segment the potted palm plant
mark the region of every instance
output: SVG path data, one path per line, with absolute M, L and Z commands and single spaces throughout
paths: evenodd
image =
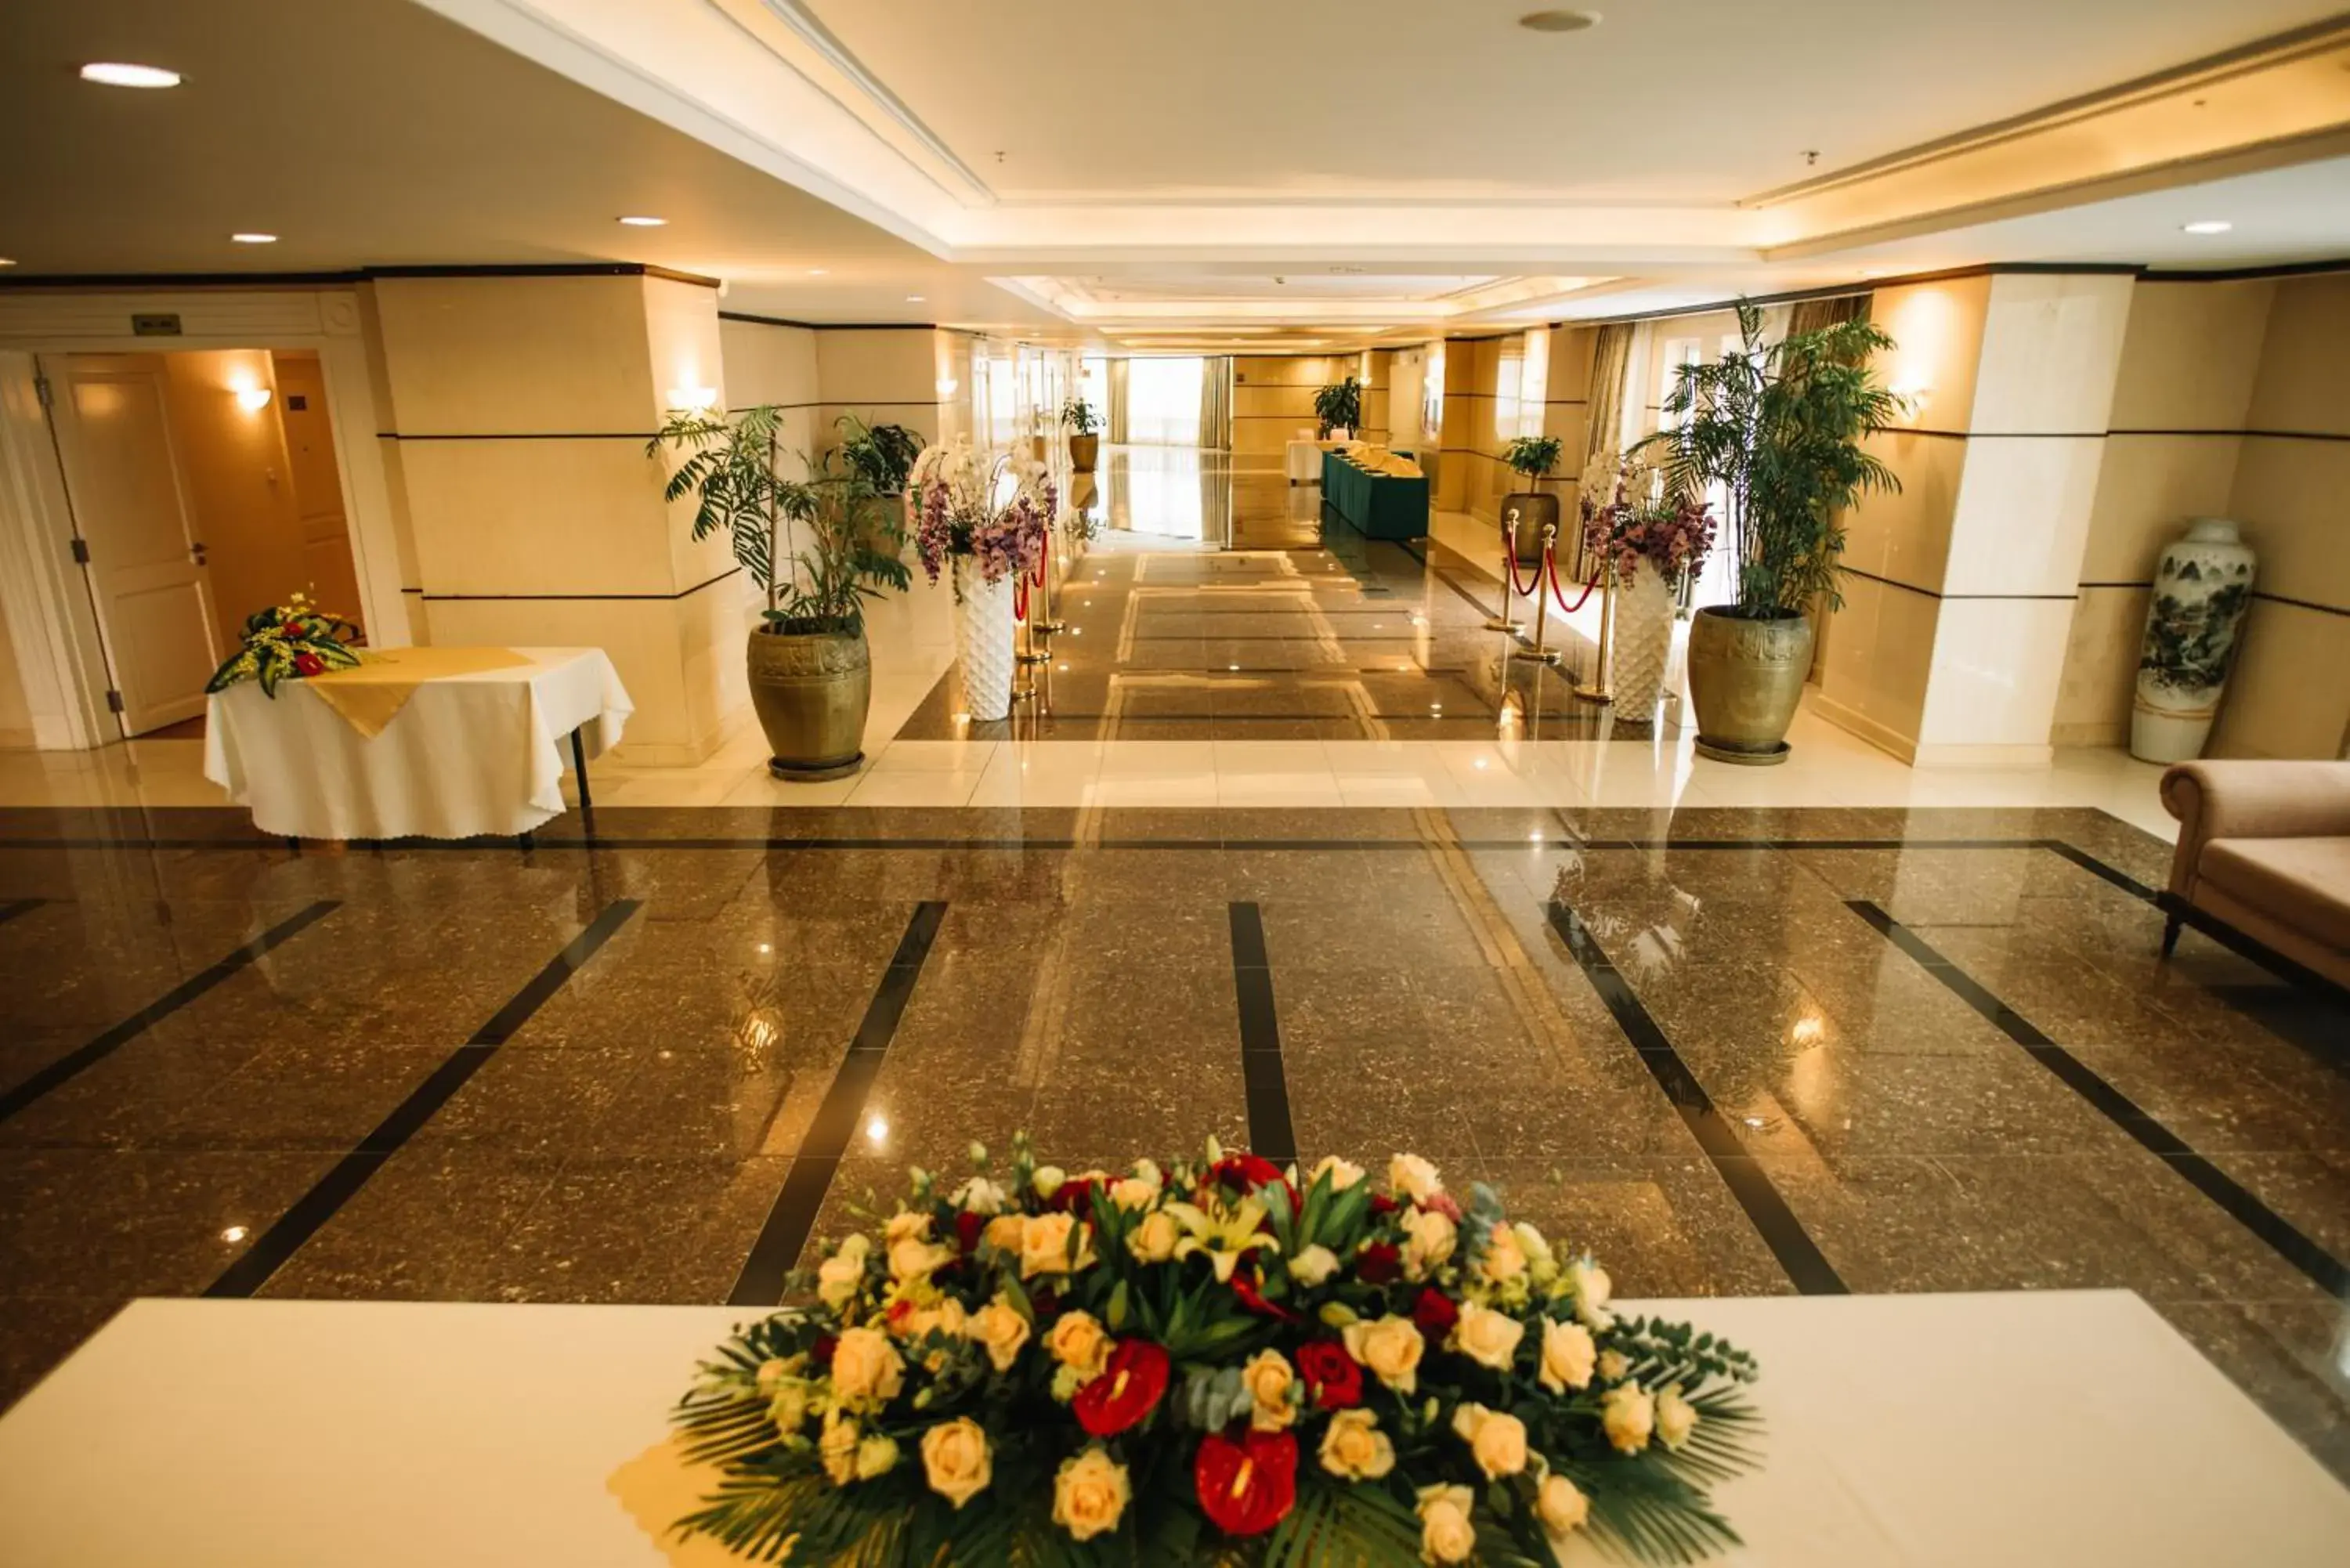
M 1671 496 L 1701 499 L 1719 485 L 1722 520 L 1737 576 L 1736 601 L 1695 612 L 1687 660 L 1700 753 L 1718 760 L 1754 764 L 1782 762 L 1814 648 L 1813 606 L 1841 607 L 1838 579 L 1846 535 L 1839 513 L 1870 492 L 1898 493 L 1899 479 L 1861 442 L 1904 410 L 1904 400 L 1877 379 L 1870 356 L 1895 347 L 1890 337 L 1863 319 L 1765 342 L 1760 307 L 1742 299 L 1737 308 L 1742 343 L 1715 362 L 1682 365 L 1661 407 L 1669 425 L 1635 450 L 1655 449 Z
M 865 480 L 880 497 L 897 497 L 904 493 L 914 460 L 923 445 L 920 436 L 906 427 L 893 423 L 870 425 L 855 414 L 842 414 L 836 422 L 843 436 L 838 450 L 851 471 Z
M 1061 416 L 1063 424 L 1070 430 L 1069 445 L 1072 470 L 1076 472 L 1087 473 L 1095 472 L 1097 461 L 1099 420 L 1096 410 L 1087 399 L 1073 396 L 1065 402 Z
M 825 467 L 805 481 L 783 478 L 775 468 L 782 410 L 764 405 L 729 418 L 707 411 L 673 411 L 647 449 L 651 457 L 668 450 L 685 454 L 665 486 L 664 500 L 699 499 L 691 533 L 697 542 L 723 529 L 736 559 L 764 596 L 764 608 L 747 642 L 752 701 L 771 751 L 770 771 L 778 777 L 804 782 L 840 776 L 857 770 L 870 697 L 870 664 L 862 616 L 865 599 L 910 586 L 910 572 L 899 558 L 904 535 L 899 514 L 854 461 Z
M 1329 439 L 1335 431 L 1346 436 L 1359 432 L 1362 409 L 1362 386 L 1351 374 L 1343 382 L 1322 386 L 1315 394 L 1315 408 L 1321 439 Z
M 1563 452 L 1563 440 L 1555 436 L 1518 437 L 1508 443 L 1503 457 L 1507 465 L 1527 482 L 1524 489 L 1503 495 L 1500 503 L 1504 532 L 1512 510 L 1517 513 L 1519 523 L 1516 542 L 1516 559 L 1521 565 L 1541 560 L 1544 524 L 1557 524 L 1560 514 L 1558 497 L 1537 490 L 1538 482 L 1555 468 Z

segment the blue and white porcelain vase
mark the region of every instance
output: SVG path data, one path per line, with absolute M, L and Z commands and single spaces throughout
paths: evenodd
M 2156 570 L 2133 706 L 2130 752 L 2141 760 L 2167 763 L 2199 757 L 2213 724 L 2252 588 L 2256 562 L 2255 553 L 2241 542 L 2237 523 L 2221 518 L 2193 519 L 2186 534 L 2163 550 Z

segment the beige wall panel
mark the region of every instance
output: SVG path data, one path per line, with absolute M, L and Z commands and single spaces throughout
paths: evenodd
M 671 525 L 660 496 L 665 469 L 634 439 L 402 441 L 400 458 L 418 548 L 421 587 L 430 594 L 668 594 L 691 585 L 673 576 Z
M 1874 742 L 1904 756 L 1916 744 L 1932 659 L 1939 606 L 1933 597 L 1862 578 L 1848 577 L 1844 584 L 1845 607 L 1833 618 L 1820 684 L 1822 713 Z
M 2219 283 L 2139 283 L 2133 293 L 2110 419 L 2115 431 L 2231 431 L 2242 429 L 2261 364 L 2267 321 L 2277 286 L 2272 279 Z
M 930 328 L 908 329 L 827 329 L 817 332 L 816 347 L 819 398 L 826 405 L 870 410 L 874 422 L 899 422 L 913 428 L 917 416 L 927 410 L 932 431 L 936 429 L 939 370 L 937 334 Z
M 1867 439 L 1866 448 L 1893 468 L 1902 483 L 1899 493 L 1871 493 L 1847 514 L 1846 562 L 1854 568 L 1915 587 L 1938 591 L 1945 575 L 1950 539 L 1970 442 L 1960 440 L 1887 431 Z
M 2076 587 L 2106 447 L 2103 436 L 2003 437 L 1978 432 L 1966 442 L 1967 457 L 1950 535 L 1951 544 L 1941 587 L 1948 595 L 2070 595 Z
M 2256 598 L 2248 617 L 2232 678 L 2221 706 L 2207 754 L 2224 757 L 2330 758 L 2338 756 L 2350 732 L 2350 680 L 2341 677 L 2350 667 L 2350 618 Z
M 1239 383 L 1234 387 L 1233 411 L 1235 418 L 1281 418 L 1295 422 L 1312 422 L 1315 418 L 1314 406 L 1315 388 L 1303 385 Z
M 1991 278 L 1984 276 L 1881 288 L 1874 292 L 1870 318 L 1895 340 L 1895 348 L 1878 356 L 1878 370 L 1887 385 L 1918 400 L 1904 423 L 1923 429 L 1967 431 L 1976 397 L 1977 369 L 1989 303 Z M 1642 389 L 1642 400 L 1654 400 L 1654 388 Z
M 769 404 L 781 406 L 813 405 L 820 400 L 815 330 L 722 318 L 719 327 L 729 405 L 740 409 Z
M 2350 610 L 2350 441 L 2247 436 L 2238 465 L 2230 514 L 2241 521 L 2245 541 L 2260 555 L 2255 589 L 2340 610 Z
M 2048 745 L 2073 619 L 2074 601 L 2031 598 L 1944 599 L 1939 606 L 1934 655 L 1918 735 L 1919 748 L 2043 748 Z
M 1562 326 L 1550 329 L 1546 398 L 1552 401 L 1586 400 L 1588 395 L 1598 332 L 1598 328 L 1591 326 Z
M 2108 746 L 2126 744 L 2141 637 L 2150 589 L 2144 587 L 2084 587 L 2074 606 L 2057 703 L 2051 729 L 2051 743 L 2062 746 Z
M 34 726 L 5 611 L 0 611 L 0 747 L 30 747 L 36 739 Z
M 1384 430 L 1389 427 L 1389 394 L 1387 389 L 1366 388 L 1362 395 L 1363 422 L 1366 428 Z
M 1993 275 L 1969 427 L 1973 431 L 2096 434 L 2107 430 L 2134 280 L 2122 275 L 2010 274 Z
M 390 278 L 374 283 L 387 370 L 403 434 L 649 432 L 653 425 L 654 377 L 640 277 Z
M 2232 434 L 2189 436 L 2116 434 L 2108 437 L 2079 577 L 2084 583 L 2150 581 L 2158 551 L 2179 534 L 2189 517 L 2229 515 L 2241 439 Z
M 2248 429 L 2350 435 L 2350 275 L 2334 274 L 2279 281 L 2270 317 L 2262 364 L 2250 410 Z
M 1562 444 L 1561 454 L 1553 472 L 1561 481 L 1572 481 L 1579 474 L 1584 464 L 1589 413 L 1585 404 L 1552 401 L 1544 409 L 1544 435 L 1558 438 Z

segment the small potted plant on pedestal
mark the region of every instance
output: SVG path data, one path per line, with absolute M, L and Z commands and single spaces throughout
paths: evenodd
M 1527 482 L 1523 489 L 1508 493 L 1500 500 L 1500 514 L 1506 539 L 1508 520 L 1513 509 L 1517 514 L 1516 560 L 1522 565 L 1541 560 L 1544 524 L 1557 524 L 1561 514 L 1557 496 L 1535 489 L 1540 480 L 1551 472 L 1563 452 L 1563 441 L 1554 436 L 1514 438 L 1506 448 L 1503 458 L 1509 467 Z
M 729 535 L 734 556 L 764 597 L 764 608 L 747 642 L 750 697 L 771 750 L 770 771 L 781 778 L 807 781 L 840 776 L 858 768 L 870 694 L 870 666 L 862 618 L 865 598 L 910 586 L 898 514 L 854 462 L 806 481 L 785 480 L 775 471 L 782 410 L 764 405 L 730 418 L 706 411 L 674 411 L 647 449 L 650 456 L 668 449 L 687 454 L 664 488 L 665 501 L 699 498 L 691 535 L 697 542 L 722 529 Z
M 1857 318 L 1766 343 L 1759 307 L 1742 299 L 1737 308 L 1743 343 L 1714 362 L 1681 365 L 1661 409 L 1672 424 L 1639 445 L 1661 462 L 1669 495 L 1700 497 L 1721 486 L 1726 536 L 1738 570 L 1735 603 L 1699 608 L 1692 622 L 1688 664 L 1701 754 L 1746 764 L 1782 763 L 1815 640 L 1808 612 L 1817 600 L 1840 608 L 1837 582 L 1846 533 L 1838 514 L 1870 491 L 1898 493 L 1898 478 L 1860 443 L 1904 410 L 1905 400 L 1877 381 L 1869 357 L 1895 346 L 1885 332 Z
M 1322 386 L 1315 394 L 1315 407 L 1320 439 L 1347 439 L 1359 432 L 1362 410 L 1362 387 L 1354 376 L 1348 376 L 1343 382 Z
M 1098 452 L 1098 416 L 1091 404 L 1083 398 L 1072 397 L 1066 401 L 1062 410 L 1062 422 L 1070 431 L 1069 448 L 1072 470 L 1078 473 L 1091 473 L 1096 471 Z

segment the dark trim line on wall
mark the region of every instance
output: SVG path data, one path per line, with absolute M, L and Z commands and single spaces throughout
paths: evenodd
M 270 273 L 160 273 L 42 275 L 0 278 L 0 288 L 103 288 L 142 289 L 198 286 L 275 287 L 351 285 L 379 279 L 490 277 L 648 276 L 712 288 L 719 286 L 718 279 L 649 264 L 632 263 L 577 263 L 569 264 L 470 264 L 440 265 L 368 265 L 351 269 Z
M 812 330 L 819 329 L 816 323 L 722 309 L 716 313 L 721 320 Z
M 378 431 L 378 440 L 407 441 L 571 441 L 621 440 L 638 441 L 650 441 L 658 438 L 658 432 L 611 431 L 608 432 L 463 432 L 426 433 Z
M 817 331 L 838 330 L 942 330 L 936 323 L 888 322 L 884 323 L 819 323 L 769 317 L 750 313 L 723 310 L 717 313 L 720 319 L 746 323 Z
M 603 602 L 637 601 L 673 602 L 693 595 L 740 574 L 743 568 L 738 566 L 684 590 L 668 594 L 435 594 L 418 591 L 427 602 L 490 602 L 531 601 Z
M 2140 275 L 2140 281 L 2161 283 L 2195 283 L 2244 281 L 2350 271 L 2350 257 L 2339 257 L 2308 262 L 2216 269 L 2169 269 L 2148 266 Z
M 2250 596 L 2255 599 L 2290 606 L 2315 612 L 2340 617 L 2350 617 L 2350 608 L 2324 605 L 2256 589 Z
M 2083 581 L 2076 586 L 2081 589 L 2149 589 L 2152 586 L 2151 580 L 2120 580 L 2116 581 Z
M 1941 592 L 1865 571 L 1853 566 L 1843 566 L 1841 570 L 1854 576 L 1943 602 L 1990 601 L 2032 601 L 2073 602 L 2077 599 L 2077 592 L 2069 594 L 1957 594 Z
M 1855 567 L 1844 566 L 1841 570 L 1851 576 L 1939 601 L 1944 596 L 1934 590 L 1864 571 Z

